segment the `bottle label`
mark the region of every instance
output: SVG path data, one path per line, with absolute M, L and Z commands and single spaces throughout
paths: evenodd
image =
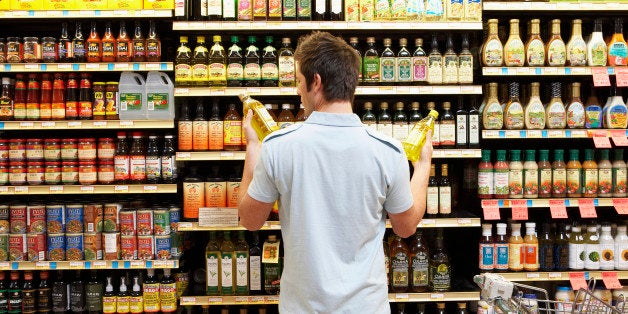
M 509 170 L 507 169 L 495 169 L 494 176 L 494 190 L 495 195 L 500 195 L 504 196 L 509 194 Z
M 545 47 L 542 41 L 538 39 L 533 39 L 529 44 L 527 50 L 527 54 L 526 58 L 527 60 L 528 66 L 545 66 Z
M 434 130 L 432 134 L 432 145 L 435 147 L 440 146 L 440 123 L 435 123 L 434 126 Z
M 614 42 L 608 47 L 609 65 L 626 65 L 627 63 L 628 48 L 625 42 Z
M 380 74 L 381 82 L 394 82 L 395 80 L 395 75 L 396 77 L 395 70 L 396 65 L 395 62 L 395 58 L 383 57 L 381 58 L 380 59 Z
M 443 186 L 439 187 L 439 213 L 442 214 L 450 214 L 451 212 L 451 187 L 447 186 Z
M 423 56 L 421 57 L 413 57 L 412 59 L 413 73 L 412 71 L 413 76 L 412 80 L 416 82 L 420 82 L 427 81 L 427 57 Z
M 627 124 L 627 110 L 626 106 L 622 105 L 612 105 L 607 112 L 608 116 L 606 120 L 608 122 L 607 125 L 608 128 L 626 128 Z
M 227 67 L 227 80 L 231 80 L 240 81 L 244 79 L 244 67 L 239 63 L 229 63 Z
M 144 311 L 150 313 L 154 313 L 159 311 L 160 309 L 159 283 L 144 283 L 143 286 Z
M 430 266 L 430 271 L 429 271 L 431 279 L 432 286 L 431 287 L 433 291 L 448 291 L 451 287 L 451 270 L 449 266 L 443 263 Z
M 266 0 L 253 0 L 253 16 L 256 17 L 262 17 L 266 18 L 266 14 L 267 6 Z
M 280 56 L 278 62 L 279 82 L 286 82 L 295 83 L 295 71 L 294 56 Z
M 583 269 L 585 260 L 585 245 L 578 243 L 569 243 L 569 269 Z
M 403 252 L 399 252 L 392 257 L 392 279 L 391 286 L 396 287 L 407 287 L 409 282 L 408 270 L 409 263 L 407 254 Z
M 607 64 L 607 48 L 606 44 L 603 40 L 599 40 L 601 41 L 594 42 L 590 51 L 591 51 L 589 59 L 590 60 L 589 65 L 590 66 L 606 66 Z
M 261 69 L 259 64 L 255 63 L 247 63 L 244 68 L 244 80 L 260 80 L 261 78 Z
M 73 53 L 75 58 L 78 59 L 85 58 L 86 52 L 84 42 L 80 41 L 76 41 L 78 42 L 73 42 L 72 47 Z
M 597 195 L 598 189 L 598 170 L 597 168 L 595 169 L 584 169 L 584 184 L 583 189 L 584 187 L 583 193 L 587 196 Z
M 232 292 L 234 287 L 233 286 L 233 257 L 232 253 L 226 252 L 222 252 L 220 256 L 221 270 L 221 286 L 223 294 L 227 294 L 228 292 Z
M 129 42 L 125 41 L 118 41 L 116 45 L 117 49 L 117 54 L 118 56 L 122 55 L 123 56 L 127 56 L 129 52 Z
M 193 149 L 193 123 L 190 121 L 179 121 L 178 126 L 178 146 L 179 150 L 187 151 Z
M 473 114 L 469 115 L 469 144 L 471 145 L 475 145 L 479 144 L 479 137 L 480 132 L 479 121 L 479 115 L 478 115 Z
M 438 214 L 439 192 L 438 187 L 428 187 L 427 190 L 427 202 L 426 213 L 429 214 L 433 215 Z
M 100 59 L 100 53 L 102 49 L 101 47 L 101 43 L 99 42 L 89 42 L 88 44 L 88 48 L 87 57 L 90 58 Z
M 612 242 L 608 243 L 600 243 L 598 247 L 598 248 L 600 255 L 600 268 L 606 270 L 611 270 L 615 268 L 614 261 L 615 256 L 614 255 L 614 244 L 615 243 Z
M 147 179 L 157 179 L 161 178 L 161 161 L 160 157 L 156 156 L 147 156 L 146 159 L 146 175 Z
M 217 295 L 219 292 L 219 259 L 219 255 L 213 252 L 206 254 L 207 282 L 207 295 Z
M 236 256 L 236 274 L 235 272 L 236 280 L 236 293 L 242 293 L 244 294 L 248 292 L 249 283 L 248 282 L 249 276 L 248 271 L 249 257 L 248 252 L 244 251 L 236 251 L 235 258 Z
M 547 110 L 547 123 L 549 128 L 564 128 L 566 124 L 566 114 L 564 106 L 561 102 L 555 102 L 550 104 Z
M 86 303 L 86 309 L 93 312 L 102 311 L 102 301 L 103 287 L 101 283 L 92 284 L 88 283 L 86 286 L 86 291 L 85 295 Z
M 114 176 L 116 181 L 124 181 L 129 179 L 130 177 L 130 161 L 129 156 L 123 155 L 116 155 L 114 158 L 114 168 L 115 166 Z
M 114 296 L 103 296 L 102 302 L 103 304 L 103 313 L 116 313 L 116 308 L 117 310 L 116 303 L 116 299 L 118 299 Z
M 484 59 L 486 66 L 492 67 L 493 66 L 501 66 L 503 63 L 503 47 L 499 39 L 491 39 L 485 44 L 484 49 Z
M 542 103 L 540 101 L 536 102 L 530 102 L 526 108 L 526 128 L 531 129 L 545 129 L 545 109 Z
M 459 56 L 458 75 L 458 79 L 459 83 L 464 84 L 469 84 L 473 83 L 473 56 Z
M 379 132 L 389 137 L 393 137 L 393 127 L 392 123 L 386 122 L 388 123 L 378 123 L 377 128 L 378 132 Z
M 505 60 L 505 66 L 523 66 L 525 61 L 525 48 L 523 43 L 520 39 L 516 39 L 506 43 L 504 50 Z
M 264 80 L 278 80 L 279 75 L 278 68 L 277 64 L 273 63 L 265 63 L 262 65 L 261 74 L 261 79 Z
M 226 68 L 225 64 L 221 63 L 211 63 L 209 66 L 209 80 L 212 81 L 226 81 Z
M 176 288 L 176 283 L 163 284 L 163 283 L 159 285 L 159 291 L 160 307 L 162 312 L 172 312 L 176 311 L 177 307 Z
M 249 274 L 250 276 L 250 290 L 253 291 L 259 291 L 262 289 L 261 282 L 261 257 L 259 256 L 250 256 Z
M 209 79 L 209 73 L 207 64 L 198 63 L 193 65 L 191 69 L 192 75 L 192 79 L 196 82 L 207 82 Z
M 566 192 L 568 194 L 577 194 L 581 193 L 581 169 L 567 169 L 566 174 L 566 183 L 567 181 Z
M 442 122 L 440 125 L 440 130 L 439 139 L 440 145 L 445 146 L 451 146 L 455 145 L 456 130 L 456 126 L 455 123 L 446 123 Z
M 120 93 L 120 110 L 123 111 L 137 111 L 142 110 L 142 94 L 138 93 Z
M 409 124 L 404 122 L 397 122 L 393 123 L 393 137 L 398 140 L 401 141 L 405 140 L 407 138 L 409 131 Z
M 586 56 L 587 46 L 585 41 L 581 38 L 577 38 L 568 45 L 567 52 L 567 61 L 569 61 L 569 65 L 574 66 L 586 66 Z
M 567 173 L 565 169 L 553 169 L 552 172 L 552 194 L 556 195 L 560 195 L 566 193 L 567 177 Z
M 527 195 L 538 195 L 538 188 L 539 174 L 537 169 L 525 169 L 524 172 L 524 194 Z
M 551 195 L 552 191 L 552 170 L 550 169 L 540 169 L 539 172 L 539 194 L 544 195 Z
M 586 243 L 585 246 L 585 258 L 584 265 L 585 269 L 599 269 L 600 265 L 600 258 L 599 243 Z M 594 239 L 591 240 L 597 241 L 598 237 L 594 235 Z
M 37 291 L 37 309 L 41 312 L 47 311 L 51 311 L 52 309 L 51 290 L 50 288 L 38 288 Z M 101 305 L 101 299 L 102 295 L 99 295 L 98 304 Z M 100 306 L 98 310 L 102 310 Z M 2 299 L 1 296 L 0 299 Z M 1 309 L 1 304 L 0 307 Z
M 142 296 L 132 296 L 130 297 L 129 298 L 129 307 L 130 313 L 142 313 L 144 312 L 143 305 L 143 300 Z
M 511 197 L 515 197 L 521 195 L 523 195 L 523 174 L 522 170 L 514 169 L 510 169 L 509 172 L 509 190 Z
M 504 243 L 497 243 L 496 242 L 494 251 L 496 263 L 495 261 L 495 269 L 504 270 L 508 269 L 509 253 L 509 248 L 508 244 Z
M 585 112 L 583 104 L 579 102 L 573 102 L 568 106 L 567 115 L 567 125 L 571 128 L 583 128 L 585 124 Z
M 169 98 L 170 94 L 164 93 L 147 93 L 147 110 L 150 111 L 168 111 L 170 106 L 169 102 Z
M 224 121 L 224 130 L 223 128 L 224 136 L 224 141 L 223 141 L 225 145 L 233 146 L 242 144 L 242 120 L 238 121 Z
M 501 105 L 499 102 L 494 102 L 486 105 L 484 109 L 483 119 L 484 129 L 501 129 L 503 125 L 503 113 Z
M 208 121 L 195 121 L 192 123 L 193 133 L 193 143 L 192 145 L 194 150 L 208 150 Z
M 443 84 L 443 71 L 442 58 L 439 54 L 439 56 L 432 56 L 428 57 L 428 77 L 427 81 L 431 84 Z
M 456 144 L 459 145 L 466 145 L 468 141 L 467 138 L 468 129 L 467 128 L 467 115 L 461 114 L 460 114 L 456 116 Z
M 146 49 L 145 44 L 143 40 L 139 41 L 134 40 L 133 45 L 133 56 L 136 58 L 141 58 L 145 57 L 146 53 Z
M 566 61 L 566 50 L 564 42 L 561 40 L 554 40 L 550 42 L 547 50 L 548 54 L 547 55 L 548 65 L 553 66 L 564 66 Z
M 602 126 L 602 109 L 600 106 L 594 105 L 590 105 L 586 107 L 585 112 L 585 118 L 586 128 L 601 128 Z
M 506 123 L 506 128 L 511 129 L 524 129 L 524 112 L 521 103 L 514 102 L 507 106 L 506 115 L 504 119 Z
M 458 81 L 458 60 L 457 56 L 447 56 L 443 58 L 443 68 L 444 66 L 443 75 L 443 83 L 457 83 Z
M 210 121 L 208 126 L 209 130 L 209 150 L 223 150 L 224 130 L 224 121 Z
M 536 243 L 530 243 L 524 245 L 525 254 L 524 261 L 526 268 L 535 268 L 537 267 L 539 262 L 538 259 L 538 244 Z
M 412 268 L 412 280 L 411 285 L 413 288 L 422 287 L 428 287 L 429 267 L 429 259 L 428 255 L 424 252 L 419 252 L 414 256 L 413 256 L 411 260 Z
M 612 171 L 613 179 L 613 186 L 614 188 L 613 193 L 618 194 L 625 194 L 627 191 L 627 183 L 626 185 L 627 177 L 628 173 L 625 168 L 614 167 Z
M 491 243 L 481 243 L 480 246 L 480 263 L 479 268 L 482 270 L 490 270 L 494 269 L 494 258 L 495 260 L 494 251 L 494 245 Z
M 612 169 L 610 168 L 599 168 L 598 173 L 598 193 L 601 194 L 608 194 L 612 193 L 612 188 L 613 176 Z
M 130 156 L 130 179 L 134 181 L 141 181 L 146 179 L 146 158 L 145 156 L 133 155 L 134 156 Z
M 523 247 L 524 247 L 523 243 L 511 243 L 509 244 L 508 253 L 509 251 L 508 265 L 510 270 L 522 270 L 523 268 L 524 257 L 523 254 Z
M 35 289 L 22 289 L 21 294 L 22 292 L 22 312 L 24 313 L 29 312 L 31 313 L 35 313 L 36 307 L 36 303 L 35 296 L 36 298 L 36 293 Z
M 117 313 L 128 313 L 130 310 L 129 297 L 127 296 L 118 296 L 117 298 L 116 305 L 116 309 Z
M 380 81 L 380 66 L 379 57 L 375 56 L 365 56 L 363 59 L 363 69 L 364 73 L 363 77 L 365 82 L 371 82 L 371 83 Z
M 192 72 L 192 67 L 188 64 L 177 64 L 175 67 L 175 81 L 180 82 L 186 82 L 191 80 L 193 76 L 192 77 L 193 70 Z M 196 74 L 194 74 L 194 77 L 196 77 Z M 196 73 L 196 71 L 193 72 Z

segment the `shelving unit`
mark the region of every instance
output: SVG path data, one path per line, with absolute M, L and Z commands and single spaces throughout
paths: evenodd
M 559 12 L 572 11 L 588 11 L 619 12 L 628 10 L 628 3 L 607 2 L 571 2 L 567 1 L 563 2 L 513 2 L 491 1 L 483 2 L 483 11 L 497 11 L 501 12 L 508 11 L 555 11 Z
M 540 75 L 547 76 L 587 76 L 592 75 L 593 67 L 482 67 L 482 74 L 485 76 L 536 76 Z M 599 67 L 606 69 L 607 75 L 615 75 L 616 72 L 615 67 Z
M 75 270 L 92 269 L 96 270 L 125 269 L 170 269 L 179 267 L 179 260 L 112 260 L 108 261 L 102 260 L 95 260 L 93 261 L 52 261 L 30 262 L 0 262 L 0 270 Z
M 482 30 L 482 22 L 394 22 L 359 22 L 333 21 L 280 21 L 274 22 L 270 21 L 238 22 L 216 21 L 218 22 L 173 22 L 173 30 L 180 31 L 214 30 L 229 31 L 260 31 L 293 30 L 341 30 L 345 31 L 358 30 L 465 30 Z
M 123 63 L 6 63 L 0 64 L 0 72 L 78 72 L 110 72 L 133 71 L 173 71 L 173 62 L 125 62 Z
M 555 198 L 549 198 L 547 199 L 520 199 L 518 200 L 514 199 L 486 200 L 482 200 L 482 207 L 486 207 L 492 202 L 496 202 L 499 208 L 510 208 L 513 206 L 513 202 L 521 201 L 525 201 L 525 205 L 530 208 L 544 208 L 550 207 L 550 201 L 555 200 L 562 201 L 566 207 L 579 207 L 579 200 L 592 200 L 594 206 L 614 206 L 613 200 L 619 200 L 628 201 L 628 199 L 624 198 Z
M 8 121 L 0 122 L 0 130 L 75 130 L 98 129 L 170 129 L 174 128 L 174 120 L 65 120 L 63 121 Z
M 628 271 L 619 271 L 615 270 L 609 271 L 581 271 L 561 272 L 516 272 L 498 273 L 503 277 L 508 280 L 518 282 L 541 281 L 568 281 L 570 277 L 570 274 L 577 273 L 583 273 L 586 280 L 594 278 L 598 280 L 602 280 L 602 272 L 611 272 L 616 273 L 618 279 L 628 279 Z
M 144 9 L 142 10 L 24 10 L 0 11 L 0 18 L 12 19 L 19 18 L 27 19 L 30 18 L 60 18 L 64 19 L 71 18 L 167 18 L 172 17 L 172 10 L 158 10 Z
M 628 136 L 628 130 L 622 129 L 578 129 L 556 130 L 551 130 L 482 130 L 482 139 L 524 139 L 528 138 L 533 139 L 559 139 L 582 138 L 590 138 L 594 136 L 603 136 L 607 137 L 620 136 Z
M 59 194 L 135 194 L 158 193 L 177 193 L 177 184 L 161 184 L 147 185 L 139 184 L 137 185 L 59 185 L 23 186 L 0 186 L 0 195 L 36 195 Z

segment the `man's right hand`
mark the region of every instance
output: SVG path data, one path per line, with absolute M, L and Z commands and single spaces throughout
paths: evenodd
M 247 147 L 250 145 L 254 145 L 258 146 L 262 144 L 260 142 L 256 132 L 252 126 L 253 111 L 250 108 L 246 114 L 242 128 L 243 128 L 243 132 L 246 139 Z

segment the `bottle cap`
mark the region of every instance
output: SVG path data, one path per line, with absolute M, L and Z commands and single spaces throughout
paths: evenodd
M 399 45 L 402 46 L 407 46 L 407 39 L 405 38 L 401 38 L 399 41 Z
M 286 37 L 282 38 L 282 43 L 285 44 L 289 44 L 291 43 L 291 39 Z
M 234 44 L 239 42 L 238 36 L 231 36 L 231 42 L 234 43 Z
M 392 42 L 390 38 L 385 38 L 383 41 L 383 42 L 385 46 L 389 46 L 393 43 Z
M 213 42 L 221 42 L 221 36 L 217 35 L 214 35 L 213 38 Z

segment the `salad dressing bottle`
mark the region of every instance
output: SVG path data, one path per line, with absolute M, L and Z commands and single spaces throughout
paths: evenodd
M 570 102 L 567 108 L 567 124 L 569 128 L 583 128 L 585 124 L 585 109 L 580 97 L 580 86 L 581 86 L 579 82 L 574 82 L 571 89 L 572 93 L 572 97 Z
M 612 166 L 612 177 L 613 197 L 626 197 L 627 193 L 627 188 L 626 184 L 628 171 L 627 170 L 627 166 L 624 160 L 624 149 L 614 149 L 614 156 Z
M 483 43 L 481 53 L 482 65 L 490 67 L 495 67 L 502 66 L 504 61 L 504 49 L 498 35 L 498 19 L 490 19 L 488 22 L 488 35 L 486 41 Z
M 579 151 L 576 149 L 569 149 L 569 161 L 567 164 L 567 187 L 566 191 L 567 197 L 573 198 L 582 197 L 582 166 L 579 160 Z
M 552 35 L 546 46 L 547 64 L 549 66 L 565 66 L 566 60 L 566 49 L 565 44 L 561 37 L 560 30 L 560 19 L 553 19 L 552 22 L 551 33 Z
M 585 127 L 588 129 L 597 128 L 601 128 L 603 123 L 603 117 L 602 108 L 599 103 L 599 101 L 595 92 L 595 89 L 592 88 L 589 96 L 586 102 L 585 109 Z
M 612 197 L 613 188 L 613 165 L 609 159 L 609 149 L 599 149 L 600 155 L 598 165 L 598 197 Z
M 510 19 L 510 34 L 508 39 L 504 47 L 504 62 L 505 66 L 511 67 L 516 66 L 523 66 L 525 63 L 525 48 L 519 34 L 519 19 Z
M 523 257 L 524 241 L 521 235 L 521 224 L 517 223 L 511 223 L 511 235 L 509 239 L 509 245 L 508 249 L 509 255 L 508 262 L 509 270 L 514 271 L 519 271 L 523 270 Z
M 538 250 L 539 244 L 535 228 L 536 224 L 533 222 L 529 222 L 525 224 L 526 228 L 526 234 L 524 240 L 524 267 L 523 267 L 525 271 L 539 271 L 539 254 Z
M 500 103 L 497 97 L 498 89 L 498 84 L 494 82 L 489 84 L 489 92 L 487 100 L 482 112 L 482 120 L 484 129 L 502 129 L 503 125 L 503 111 Z
M 551 82 L 551 89 L 552 97 L 546 108 L 546 113 L 547 127 L 550 129 L 564 129 L 566 125 L 566 112 L 561 97 L 561 82 Z
M 602 29 L 602 19 L 595 19 L 594 29 L 587 44 L 587 60 L 588 66 L 607 66 L 607 46 L 605 41 L 604 41 Z
M 598 166 L 594 158 L 594 149 L 585 149 L 585 159 L 582 164 L 583 172 L 583 188 L 582 192 L 584 197 L 597 197 L 598 187 Z
M 524 112 L 523 107 L 519 99 L 519 82 L 511 82 L 509 85 L 509 99 L 505 108 L 504 113 L 504 121 L 506 129 L 523 129 L 524 125 Z
M 567 174 L 566 165 L 564 162 L 564 151 L 561 149 L 555 149 L 554 152 L 554 160 L 552 166 L 552 197 L 559 198 L 564 198 L 566 195 L 566 190 Z
M 524 198 L 538 198 L 538 184 L 539 180 L 538 165 L 535 160 L 535 150 L 525 150 L 525 161 L 523 165 Z
M 528 103 L 525 108 L 525 125 L 526 129 L 544 129 L 546 124 L 545 108 L 540 98 L 540 94 L 539 90 L 540 84 L 539 82 L 532 82 L 531 85 L 531 90 L 529 99 Z
M 608 62 L 609 66 L 623 66 L 627 65 L 628 47 L 623 37 L 623 23 L 622 18 L 615 18 L 615 31 L 610 40 L 608 44 Z
M 569 268 L 572 270 L 580 270 L 584 268 L 584 261 L 580 256 L 585 254 L 585 243 L 584 238 L 581 232 L 581 228 L 579 226 L 575 226 L 571 228 L 571 233 L 569 237 Z
M 587 46 L 582 36 L 582 20 L 578 19 L 574 19 L 572 23 L 572 35 L 567 45 L 566 52 L 566 57 L 567 65 L 572 66 L 585 66 L 587 62 Z
M 545 45 L 540 35 L 540 19 L 534 19 L 530 21 L 530 36 L 528 41 L 526 44 L 526 60 L 528 66 L 545 66 Z
M 521 150 L 511 150 L 511 161 L 509 165 L 509 198 L 519 199 L 523 198 L 523 178 L 523 163 L 521 163 Z

